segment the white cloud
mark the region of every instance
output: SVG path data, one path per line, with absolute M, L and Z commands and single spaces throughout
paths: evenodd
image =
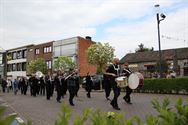
M 136 24 L 126 24 L 109 28 L 106 29 L 106 34 L 108 34 L 105 39 L 101 40 L 103 41 L 107 41 L 111 43 L 116 49 L 116 54 L 118 57 L 122 57 L 127 53 L 131 51 L 132 53 L 137 48 L 140 43 L 142 43 L 147 47 L 152 48 L 150 47 L 154 47 L 155 50 L 158 50 L 157 24 L 156 19 L 156 18 L 152 18 L 152 19 L 145 20 Z M 161 36 L 163 35 L 170 37 L 171 37 L 171 39 L 163 38 L 161 37 L 161 48 L 164 49 L 175 48 L 184 47 L 188 47 L 188 9 L 183 9 L 173 13 L 169 13 L 169 15 L 167 15 L 166 19 L 161 22 L 160 25 L 160 30 Z
M 62 39 L 69 37 L 78 36 L 87 36 L 85 35 L 96 36 L 98 29 L 96 28 L 100 26 L 102 27 L 107 23 L 114 20 L 121 20 L 126 22 L 128 20 L 133 20 L 134 21 L 154 13 L 154 9 L 153 5 L 157 3 L 164 7 L 169 7 L 178 1 L 166 0 L 138 0 L 133 1 L 127 0 L 93 0 L 95 1 L 87 0 L 21 0 L 0 0 L 0 16 L 3 18 L 0 18 L 0 46 L 6 49 L 28 44 Z M 157 35 L 156 20 L 154 16 L 151 20 L 143 20 L 139 22 L 132 23 L 128 25 L 124 23 L 125 24 L 116 25 L 115 27 L 107 26 L 106 32 L 99 35 L 104 37 L 102 39 L 98 39 L 95 41 L 102 41 L 111 42 L 109 43 L 117 49 L 116 53 L 118 57 L 122 57 L 126 53 L 130 51 L 128 50 L 134 51 L 138 44 L 143 43 L 148 47 L 153 47 L 157 48 Z M 186 21 L 182 22 L 183 20 L 187 20 L 187 16 L 181 16 L 187 11 L 179 11 L 179 13 L 171 14 L 167 16 L 167 19 L 161 23 L 161 31 L 167 35 L 175 35 L 179 34 L 180 38 L 186 37 L 187 29 L 182 31 L 182 28 L 187 24 Z M 178 24 L 178 28 L 173 28 L 174 24 Z M 177 14 L 179 20 L 173 16 Z M 178 33 L 176 33 L 171 31 L 178 30 Z M 168 44 L 162 44 L 162 47 L 164 47 Z M 166 21 L 169 24 L 165 24 Z M 177 2 L 181 2 L 180 0 Z

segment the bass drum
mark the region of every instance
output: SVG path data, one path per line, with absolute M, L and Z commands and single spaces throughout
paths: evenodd
M 128 84 L 129 88 L 134 89 L 136 89 L 138 86 L 143 85 L 144 78 L 142 74 L 138 72 L 135 72 L 131 74 L 128 79 Z

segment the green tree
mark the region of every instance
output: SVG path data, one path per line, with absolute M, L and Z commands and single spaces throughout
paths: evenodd
M 55 58 L 54 65 L 53 66 L 55 70 L 63 70 L 70 69 L 71 67 L 71 69 L 75 68 L 76 64 L 77 63 L 70 58 L 71 57 L 62 56 L 60 58 L 59 56 L 56 60 Z
M 136 49 L 135 52 L 142 52 L 149 51 L 153 51 L 154 50 L 153 46 L 151 49 L 143 46 L 145 45 L 142 43 L 141 44 L 137 46 L 140 47 Z
M 38 59 L 31 61 L 28 67 L 29 73 L 37 73 L 35 72 L 40 71 L 44 74 L 48 73 L 47 72 L 47 66 L 45 60 L 41 58 L 38 58 Z
M 107 43 L 101 44 L 103 43 L 98 42 L 98 43 L 92 45 L 88 48 L 87 53 L 87 59 L 90 64 L 97 65 L 98 71 L 98 73 L 101 73 L 103 68 L 110 62 L 112 62 L 112 61 L 114 57 L 114 51 L 116 50 Z
M 166 60 L 162 59 L 161 62 L 161 69 L 163 73 L 167 72 L 168 70 L 168 64 Z M 160 70 L 160 61 L 157 61 L 156 67 L 156 71 L 159 72 L 160 72 L 159 68 Z

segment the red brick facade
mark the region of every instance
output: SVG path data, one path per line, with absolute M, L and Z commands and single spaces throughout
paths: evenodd
M 93 75 L 95 74 L 97 69 L 96 66 L 89 64 L 87 60 L 87 54 L 86 52 L 88 48 L 89 47 L 93 44 L 96 43 L 90 40 L 79 37 L 77 38 L 79 39 L 78 46 L 78 57 L 79 65 L 78 63 L 80 71 L 80 76 L 85 76 L 87 75 L 87 71 L 88 72 Z

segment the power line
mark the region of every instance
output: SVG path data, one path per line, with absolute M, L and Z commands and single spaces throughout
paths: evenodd
M 178 38 L 168 36 L 162 35 L 162 38 L 166 38 L 166 39 L 179 41 L 188 42 L 187 40 Z

